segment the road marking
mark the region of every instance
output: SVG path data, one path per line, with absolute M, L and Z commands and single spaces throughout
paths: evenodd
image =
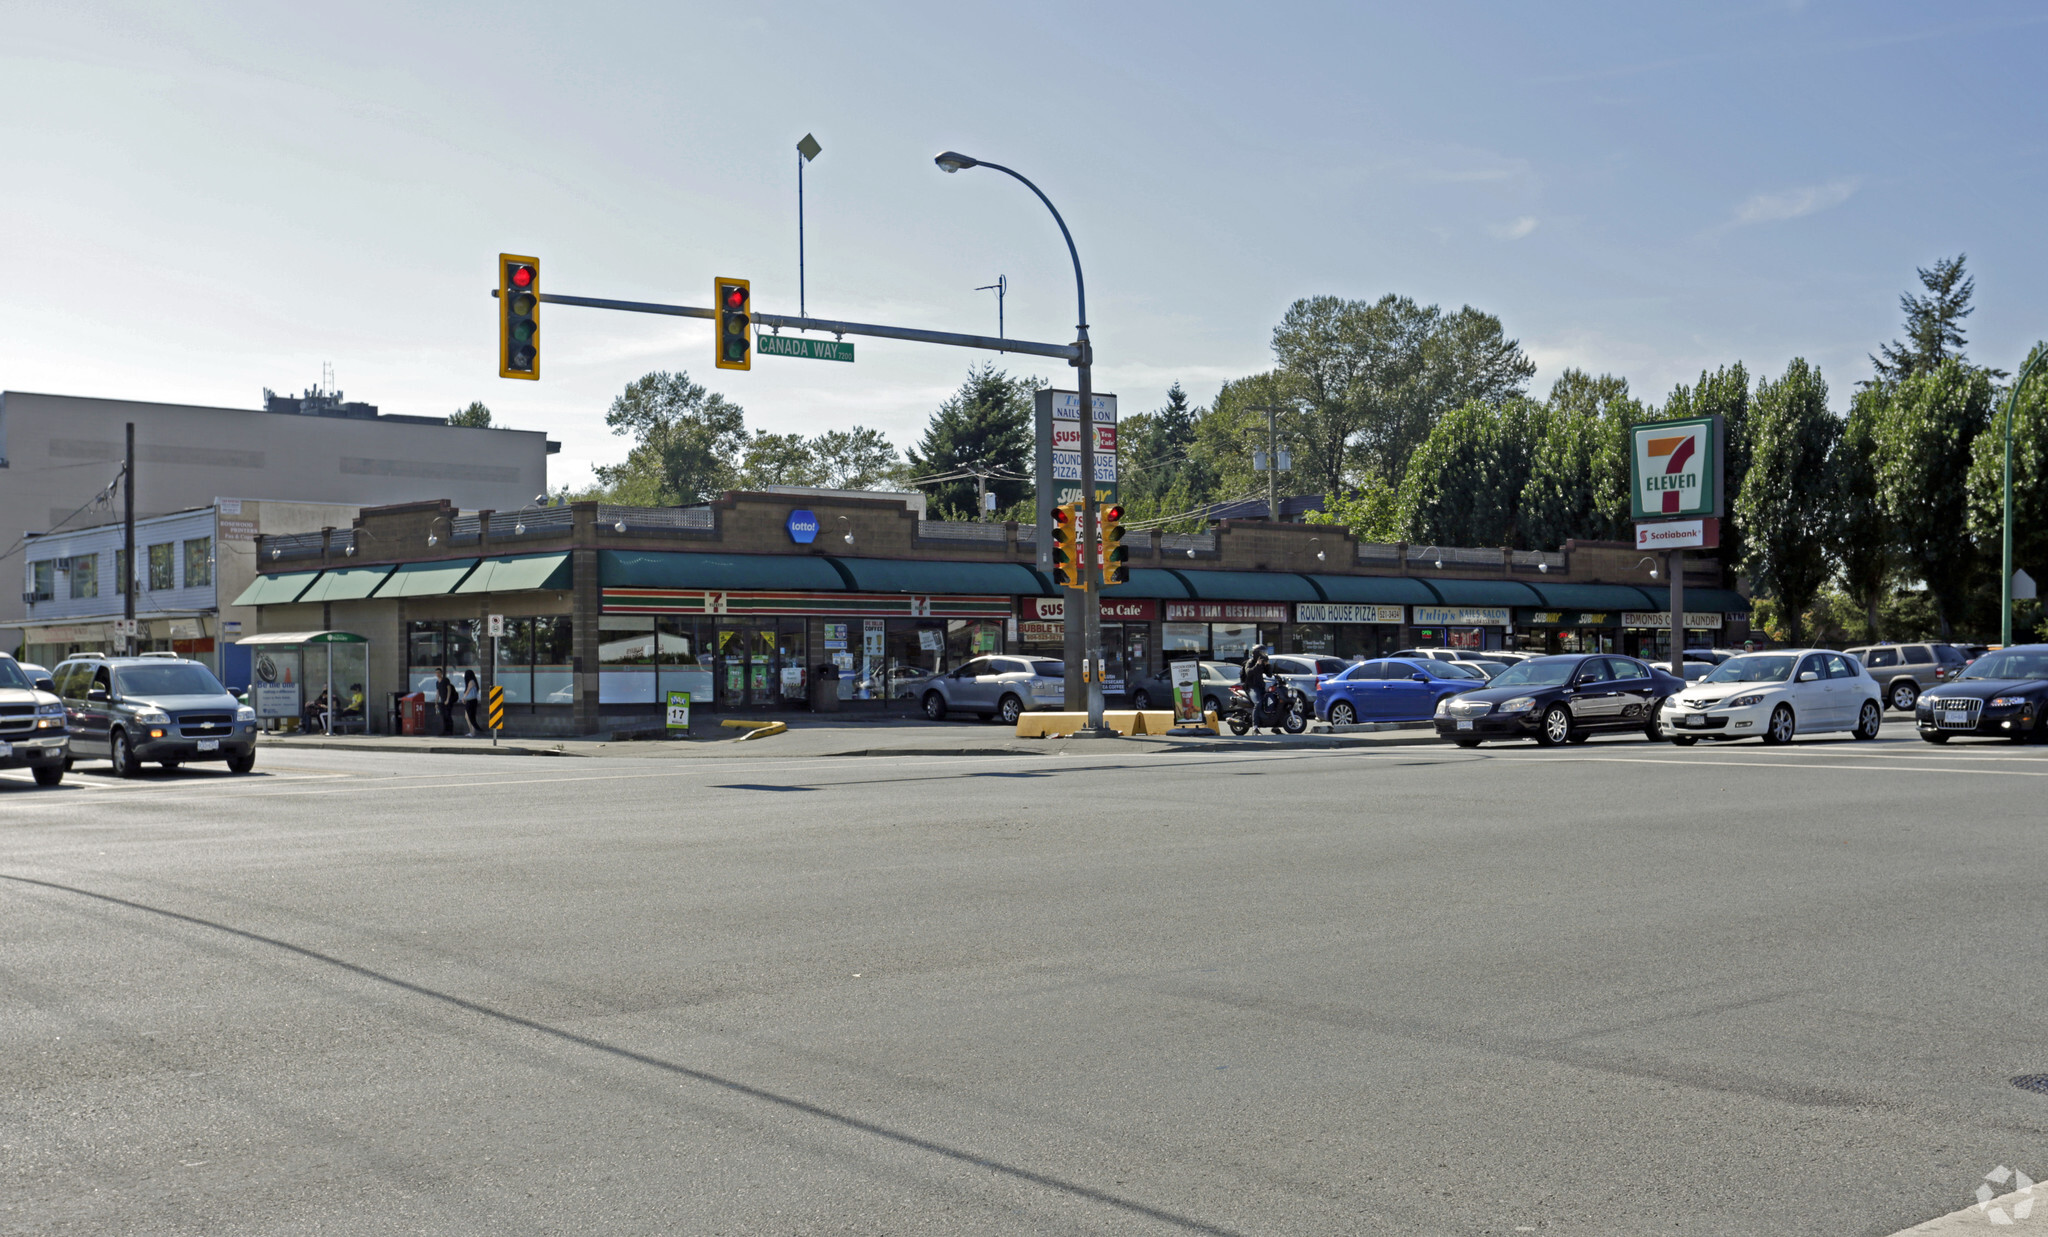
M 2014 1214 L 2026 1216 L 2035 1202 L 2035 1188 L 2031 1187 L 1978 1204 L 1974 1204 L 1898 1232 L 1892 1237 L 1950 1237 L 1954 1235 L 2002 1231 L 2015 1225 Z M 2015 1211 L 2024 1204 L 2028 1211 Z M 1994 1210 L 1999 1219 L 1993 1219 Z

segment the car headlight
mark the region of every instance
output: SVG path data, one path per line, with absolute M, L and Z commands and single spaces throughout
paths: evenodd
M 237 707 L 236 718 L 238 722 L 248 722 L 256 720 L 256 713 L 252 706 L 245 705 Z
M 39 704 L 35 714 L 40 718 L 63 718 L 66 713 L 65 707 L 60 703 L 52 703 L 48 704 Z
M 140 724 L 151 725 L 167 725 L 170 720 L 168 714 L 161 710 L 155 709 L 141 709 L 136 712 L 133 720 Z
M 1989 700 L 1989 706 L 1994 708 L 2022 706 L 2028 703 L 2027 698 L 2022 696 L 2004 696 Z
M 1445 696 L 1438 699 L 1435 709 L 1435 713 L 1438 717 L 1447 715 L 1451 697 Z
M 1750 694 L 1732 698 L 1723 703 L 1726 708 L 1740 708 L 1753 706 L 1762 702 L 1765 698 L 1763 694 Z
M 1509 699 L 1499 706 L 1499 711 L 1503 713 L 1525 713 L 1531 711 L 1535 705 L 1535 700 L 1533 696 L 1526 696 Z

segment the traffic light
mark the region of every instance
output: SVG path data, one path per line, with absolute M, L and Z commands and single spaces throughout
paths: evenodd
M 1081 548 L 1079 542 L 1079 505 L 1070 503 L 1057 506 L 1053 511 L 1054 529 L 1054 545 L 1052 553 L 1056 582 L 1064 587 L 1078 589 L 1083 587 Z
M 1122 522 L 1124 512 L 1120 505 L 1112 503 L 1099 508 L 1098 515 L 1105 586 L 1127 583 L 1131 577 L 1128 565 L 1129 549 L 1122 544 L 1125 534 Z
M 538 265 L 535 257 L 501 254 L 499 291 L 501 354 L 500 377 L 537 380 L 539 376 L 538 345 Z
M 715 363 L 718 369 L 751 370 L 751 354 L 750 281 L 722 277 L 714 280 L 716 322 Z

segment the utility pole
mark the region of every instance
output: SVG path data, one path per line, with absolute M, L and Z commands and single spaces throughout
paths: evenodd
M 124 636 L 124 653 L 134 653 L 134 623 L 136 619 L 136 597 L 137 571 L 135 553 L 135 482 L 136 472 L 135 425 L 129 421 L 125 431 L 125 459 L 123 477 L 124 515 L 124 556 L 122 588 L 124 596 L 124 624 L 130 633 Z

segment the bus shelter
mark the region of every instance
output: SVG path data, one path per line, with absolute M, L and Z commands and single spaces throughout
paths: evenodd
M 250 652 L 250 701 L 260 721 L 291 719 L 303 725 L 320 716 L 330 719 L 329 732 L 365 728 L 364 710 L 368 638 L 344 630 L 258 634 L 235 641 Z M 316 712 L 307 706 L 317 705 L 323 697 L 328 704 Z

